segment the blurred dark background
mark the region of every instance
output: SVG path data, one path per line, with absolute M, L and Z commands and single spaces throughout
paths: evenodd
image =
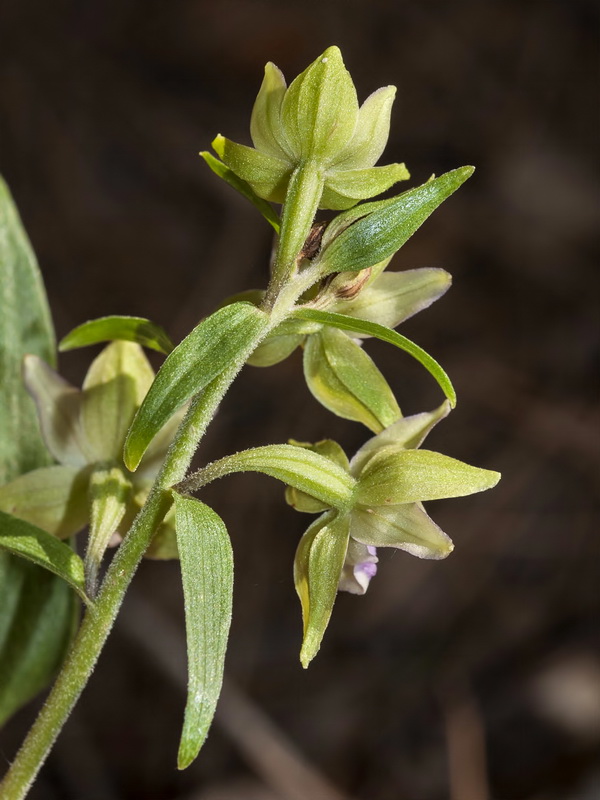
M 309 519 L 284 506 L 280 486 L 260 476 L 237 476 L 212 487 L 206 496 L 228 523 L 236 553 L 236 590 L 226 692 L 213 730 L 199 760 L 184 774 L 174 768 L 184 701 L 181 654 L 183 623 L 177 563 L 144 563 L 94 677 L 31 795 L 36 800 L 445 800 L 589 800 L 600 797 L 600 558 L 598 515 L 598 323 L 596 215 L 598 18 L 595 5 L 585 0 L 326 1 L 220 0 L 3 1 L 0 7 L 0 169 L 11 186 L 42 266 L 59 336 L 86 319 L 116 312 L 148 316 L 179 339 L 229 293 L 264 285 L 271 237 L 266 222 L 206 169 L 197 155 L 218 132 L 249 144 L 249 115 L 266 60 L 274 60 L 290 80 L 331 43 L 340 45 L 362 100 L 378 86 L 395 82 L 399 89 L 385 161 L 407 161 L 415 183 L 465 163 L 478 166 L 474 178 L 442 207 L 395 258 L 394 269 L 441 265 L 455 276 L 451 293 L 401 329 L 435 355 L 455 379 L 459 408 L 430 436 L 430 447 L 504 474 L 498 489 L 480 496 L 430 504 L 430 512 L 455 541 L 456 551 L 445 562 L 427 562 L 383 550 L 379 573 L 364 598 L 340 595 L 322 651 L 306 673 L 299 666 L 300 614 L 290 575 L 294 548 Z M 215 422 L 200 457 L 207 459 L 254 444 L 331 436 L 353 452 L 369 434 L 357 424 L 335 419 L 315 403 L 303 384 L 298 353 L 272 370 L 245 369 Z M 441 401 L 437 386 L 409 358 L 380 343 L 367 345 L 395 390 L 405 414 L 432 408 Z M 9 760 L 35 712 L 34 703 L 15 717 L 0 736 L 1 761 Z M 74 383 L 83 379 L 90 350 L 63 355 L 60 368 Z

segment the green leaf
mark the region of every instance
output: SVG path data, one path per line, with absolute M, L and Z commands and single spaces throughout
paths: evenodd
M 50 462 L 46 448 L 41 437 L 33 402 L 26 391 L 22 379 L 22 358 L 27 353 L 36 354 L 53 366 L 55 362 L 55 348 L 53 327 L 41 277 L 35 257 L 6 184 L 0 177 L 0 484 L 20 474 Z
M 367 336 L 372 336 L 396 346 L 413 356 L 437 381 L 453 408 L 456 406 L 456 394 L 450 379 L 438 362 L 413 342 L 395 331 L 377 323 L 358 319 L 340 314 L 307 308 L 298 308 L 294 313 L 294 318 L 318 322 L 332 327 L 350 331 Z
M 60 577 L 76 591 L 84 602 L 89 603 L 89 599 L 86 595 L 84 585 L 84 571 L 82 559 L 73 551 L 71 547 L 63 543 L 47 532 L 23 520 L 4 512 L 0 510 L 0 548 L 30 561 Z
M 57 537 L 66 538 L 80 531 L 88 523 L 89 513 L 87 497 L 87 489 L 89 481 L 89 472 L 78 468 L 60 465 L 53 465 L 28 472 L 0 487 L 0 510 L 23 519 Z
M 300 658 L 302 664 L 305 669 L 318 652 L 332 612 L 348 548 L 350 523 L 347 515 L 338 516 L 335 512 L 328 512 L 316 520 L 308 529 L 300 541 L 296 554 L 294 565 L 294 577 L 296 589 L 301 602 L 304 632 Z
M 233 553 L 225 525 L 218 515 L 206 505 L 196 500 L 174 494 L 176 531 L 181 567 L 185 608 L 188 663 L 188 694 L 183 728 L 178 755 L 178 767 L 183 770 L 193 762 L 206 738 L 215 710 L 222 684 L 224 663 L 232 611 L 233 581 Z
M 0 549 L 0 726 L 4 723 L 14 712 L 45 688 L 62 663 L 74 634 L 79 614 L 79 601 L 67 583 L 52 573 Z
M 382 206 L 350 225 L 322 251 L 323 274 L 349 270 L 356 271 L 373 265 L 382 261 L 397 252 L 437 207 L 455 191 L 473 174 L 474 168 L 467 166 L 447 173 L 399 196 L 390 201 L 383 201 Z
M 220 161 L 207 151 L 204 151 L 199 154 L 213 172 L 225 181 L 249 201 L 262 215 L 278 235 L 280 228 L 280 223 L 279 218 L 270 204 L 265 200 L 258 196 L 249 183 L 236 175 L 234 171 Z
M 376 433 L 395 422 L 402 415 L 392 391 L 384 377 L 367 353 L 355 342 L 342 332 L 333 328 L 325 328 L 320 332 L 308 337 L 304 349 L 304 373 L 308 387 L 315 398 L 331 411 L 339 416 L 360 422 Z
M 55 343 L 52 323 L 42 280 L 35 257 L 6 184 L 0 180 L 0 485 L 26 472 L 52 463 L 41 436 L 34 405 L 22 382 L 22 361 L 26 353 L 36 354 L 51 365 L 55 364 Z M 0 554 L 0 724 L 47 684 L 62 662 L 73 635 L 78 609 L 78 600 L 64 581 L 35 565 L 2 550 Z
M 60 341 L 59 351 L 65 351 L 109 341 L 120 340 L 130 341 L 162 353 L 168 354 L 172 351 L 174 346 L 171 340 L 163 328 L 147 319 L 139 317 L 114 315 L 100 318 L 86 322 L 75 328 Z
M 129 470 L 135 470 L 150 442 L 177 409 L 201 391 L 235 359 L 248 348 L 261 330 L 266 330 L 268 325 L 267 317 L 253 305 L 246 303 L 234 303 L 220 309 L 202 322 L 180 343 L 164 362 L 134 419 L 125 444 L 124 461 Z
M 212 463 L 187 478 L 176 486 L 177 491 L 186 492 L 195 491 L 213 480 L 232 473 L 250 471 L 263 473 L 294 487 L 322 501 L 329 507 L 346 508 L 352 501 L 355 482 L 347 471 L 329 458 L 301 447 L 283 444 L 253 448 L 230 455 Z
M 356 508 L 352 515 L 350 534 L 354 539 L 366 545 L 377 547 L 391 547 L 403 550 L 414 556 L 425 559 L 442 559 L 447 557 L 454 548 L 452 541 L 427 514 L 419 502 L 398 505 L 382 506 L 366 509 Z
M 367 506 L 391 505 L 464 496 L 489 489 L 496 485 L 500 478 L 500 473 L 474 467 L 452 458 L 435 452 L 424 450 L 408 450 L 392 447 L 386 447 L 368 461 L 359 478 L 356 497 L 358 503 Z

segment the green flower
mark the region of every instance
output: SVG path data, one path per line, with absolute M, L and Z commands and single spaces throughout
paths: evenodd
M 322 514 L 305 532 L 298 546 L 294 568 L 296 589 L 302 604 L 304 631 L 301 660 L 305 667 L 316 654 L 329 620 L 337 591 L 344 590 L 363 595 L 377 569 L 376 547 L 388 547 L 403 550 L 420 558 L 439 559 L 447 557 L 454 548 L 451 540 L 424 511 L 423 501 L 463 496 L 492 488 L 501 477 L 498 473 L 474 467 L 435 452 L 418 449 L 429 432 L 450 410 L 446 401 L 435 411 L 402 418 L 368 441 L 349 462 L 339 445 L 330 441 L 304 446 L 346 468 L 357 482 L 351 510 L 334 510 L 309 495 L 288 486 L 285 499 L 298 511 Z
M 251 356 L 248 363 L 255 366 L 271 366 L 286 358 L 300 345 L 303 349 L 304 373 L 309 390 L 318 401 L 338 416 L 360 422 L 376 434 L 401 418 L 400 409 L 385 378 L 361 345 L 362 335 L 350 335 L 335 328 L 297 320 L 287 320 L 275 329 Z M 353 273 L 343 273 L 326 282 L 308 306 L 376 322 L 392 328 L 430 305 L 448 290 L 452 277 L 442 269 L 426 268 L 387 273 L 383 271 L 387 262 Z M 261 297 L 260 293 L 254 292 L 245 296 L 258 303 Z
M 123 445 L 130 424 L 154 378 L 154 373 L 140 346 L 131 342 L 117 341 L 107 346 L 91 364 L 81 390 L 70 385 L 37 356 L 26 356 L 24 364 L 25 383 L 36 404 L 41 431 L 47 447 L 57 463 L 22 475 L 0 488 L 0 509 L 23 519 L 60 538 L 66 538 L 91 525 L 87 556 L 88 586 L 93 592 L 98 565 L 109 542 L 117 543 L 127 530 L 145 500 L 183 413 L 174 416 L 154 440 L 137 471 L 131 474 L 122 462 Z M 173 557 L 174 531 L 167 517 L 148 554 Z
M 389 135 L 390 115 L 396 88 L 391 86 L 381 88 L 369 96 L 360 108 L 352 79 L 344 65 L 339 47 L 329 48 L 287 87 L 283 73 L 270 61 L 265 68 L 265 75 L 252 112 L 250 130 L 254 148 L 232 142 L 219 134 L 213 142 L 213 147 L 226 166 L 250 185 L 261 198 L 278 203 L 284 203 L 291 175 L 300 164 L 312 162 L 323 180 L 322 193 L 318 204 L 320 208 L 342 210 L 350 208 L 360 200 L 372 197 L 390 188 L 394 183 L 410 178 L 404 163 L 374 167 L 385 147 Z

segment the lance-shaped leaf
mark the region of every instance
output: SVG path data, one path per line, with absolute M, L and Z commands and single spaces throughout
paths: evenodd
M 372 336 L 396 346 L 413 356 L 436 379 L 453 408 L 456 404 L 456 394 L 449 377 L 437 361 L 412 341 L 393 330 L 374 322 L 370 322 L 340 314 L 308 308 L 299 308 L 294 313 L 294 318 L 302 319 L 321 323 L 332 327 L 350 331 L 367 336 Z
M 122 520 L 125 515 L 132 488 L 130 481 L 125 476 L 123 470 L 115 466 L 107 465 L 101 465 L 93 471 L 90 481 L 89 492 L 91 511 L 90 530 L 85 559 L 86 589 L 93 598 L 96 592 L 97 575 L 100 564 L 111 538 L 117 531 Z
M 126 466 L 131 470 L 135 470 L 150 442 L 177 409 L 202 390 L 234 360 L 251 346 L 261 330 L 266 330 L 268 325 L 267 317 L 253 305 L 246 303 L 234 303 L 220 309 L 202 322 L 185 338 L 165 360 L 135 417 L 126 440 L 124 458 Z
M 79 531 L 86 525 L 88 517 L 87 488 L 89 480 L 89 472 L 73 467 L 56 465 L 31 471 L 0 487 L 0 510 L 25 520 L 60 538 L 66 538 Z
M 54 364 L 55 358 L 54 332 L 42 281 L 35 257 L 6 184 L 0 177 L 0 484 L 24 472 L 51 462 L 40 434 L 33 402 L 25 389 L 22 379 L 22 360 L 25 353 L 35 353 L 50 364 Z
M 265 200 L 258 196 L 250 184 L 234 173 L 233 170 L 220 161 L 207 151 L 202 151 L 200 155 L 212 171 L 226 182 L 248 200 L 262 215 L 278 235 L 280 228 L 280 223 L 279 218 L 270 204 Z
M 53 573 L 61 578 L 74 589 L 85 602 L 90 603 L 84 588 L 84 573 L 83 562 L 73 549 L 45 531 L 19 518 L 0 511 L 0 548 L 22 558 L 24 558 Z
M 184 769 L 192 763 L 204 742 L 211 724 L 222 685 L 225 655 L 231 619 L 233 587 L 233 554 L 226 528 L 219 516 L 206 505 L 194 499 L 182 497 L 174 493 L 175 520 L 184 594 L 188 663 L 188 694 L 178 758 L 178 769 Z
M 323 251 L 322 260 L 323 274 L 350 270 L 354 271 L 366 268 L 382 261 L 397 252 L 437 207 L 455 191 L 472 175 L 475 168 L 468 166 L 447 173 L 399 196 L 359 219 L 344 230 Z
M 46 686 L 63 661 L 75 631 L 77 623 L 79 601 L 67 583 L 52 573 L 21 558 L 0 550 L 0 725 Z
M 377 433 L 398 419 L 401 413 L 392 391 L 387 382 L 368 354 L 355 342 L 342 332 L 333 328 L 324 328 L 322 331 L 309 337 L 304 347 L 304 373 L 308 387 L 315 398 L 331 411 L 341 417 L 361 422 L 371 430 Z
M 391 446 L 383 449 L 368 461 L 358 481 L 356 499 L 358 503 L 368 506 L 392 505 L 463 496 L 486 490 L 496 485 L 500 478 L 499 473 L 474 467 L 452 458 L 435 452 L 424 450 L 407 450 Z
M 266 474 L 300 490 L 325 503 L 328 508 L 347 508 L 352 502 L 355 480 L 347 471 L 329 458 L 301 447 L 281 444 L 257 447 L 227 456 L 210 464 L 193 474 L 176 486 L 177 491 L 186 492 L 195 491 L 215 479 L 237 472 L 251 471 Z
M 350 521 L 347 515 L 338 516 L 335 512 L 328 512 L 316 520 L 309 528 L 301 539 L 296 553 L 294 565 L 294 577 L 296 589 L 301 602 L 304 632 L 300 658 L 302 664 L 305 669 L 318 651 L 324 634 L 330 619 L 340 580 L 348 547 Z
M 173 349 L 174 345 L 168 335 L 162 327 L 145 318 L 138 317 L 113 315 L 100 318 L 83 323 L 75 328 L 60 341 L 59 351 L 65 351 L 109 341 L 122 340 L 134 342 L 140 345 L 168 355 Z
M 403 550 L 414 556 L 425 559 L 441 559 L 447 557 L 453 550 L 452 541 L 427 514 L 419 502 L 406 504 L 368 508 L 357 507 L 352 514 L 350 535 L 364 545 L 376 547 L 391 547 Z
M 22 382 L 22 360 L 26 353 L 36 354 L 50 364 L 55 362 L 54 332 L 41 276 L 33 253 L 6 184 L 0 180 L 0 485 L 26 472 L 50 463 L 51 459 L 41 437 L 34 405 Z M 3 551 L 0 555 L 0 724 L 46 685 L 62 661 L 72 636 L 78 607 L 78 599 L 63 580 L 31 563 Z

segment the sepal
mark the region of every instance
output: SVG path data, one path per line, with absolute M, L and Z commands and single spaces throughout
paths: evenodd
M 334 512 L 327 512 L 317 519 L 308 529 L 301 539 L 297 549 L 294 564 L 294 578 L 296 590 L 301 602 L 303 622 L 303 640 L 300 655 L 301 664 L 305 669 L 318 651 L 331 615 L 341 577 L 348 548 L 350 523 L 348 515 L 339 515 Z

